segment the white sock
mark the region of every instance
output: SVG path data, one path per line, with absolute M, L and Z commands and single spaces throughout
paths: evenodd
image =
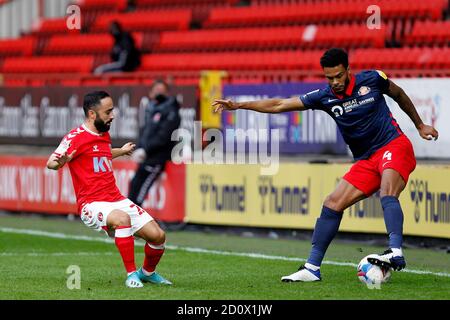
M 393 256 L 403 256 L 402 251 L 402 249 L 400 248 L 391 248 L 392 252 L 393 252 Z
M 316 266 L 309 263 L 305 263 L 305 267 L 314 271 L 317 271 L 321 268 L 318 266 Z
M 142 270 L 141 268 L 142 272 L 145 276 L 149 276 L 155 272 L 150 272 L 146 271 L 143 267 Z

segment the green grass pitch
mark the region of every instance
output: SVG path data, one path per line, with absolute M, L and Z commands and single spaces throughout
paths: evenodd
M 331 244 L 325 260 L 343 264 L 344 265 L 324 264 L 322 268 L 322 281 L 314 283 L 281 283 L 280 277 L 294 272 L 302 262 L 291 259 L 306 258 L 310 247 L 309 241 L 274 239 L 248 238 L 220 234 L 189 232 L 167 232 L 168 247 L 157 270 L 175 284 L 169 287 L 147 284 L 141 289 L 129 289 L 124 286 L 125 274 L 120 257 L 113 243 L 98 241 L 107 238 L 86 228 L 79 220 L 71 221 L 60 219 L 3 215 L 0 219 L 0 300 L 21 299 L 44 300 L 51 299 L 131 299 L 154 300 L 263 300 L 393 299 L 450 300 L 450 254 L 432 249 L 404 249 L 409 271 L 427 271 L 431 273 L 394 272 L 391 280 L 379 289 L 369 289 L 357 279 L 356 268 L 344 263 L 356 263 L 366 254 L 381 252 L 384 248 L 355 243 L 335 242 Z M 73 264 L 80 268 L 80 289 L 69 289 L 67 285 L 68 277 L 67 268 Z M 137 265 L 141 265 L 143 258 L 142 241 L 135 248 Z M 69 238 L 54 238 L 55 233 L 74 236 L 87 236 L 84 240 Z M 41 235 L 24 233 L 16 229 L 48 232 Z M 261 256 L 253 257 L 243 253 L 257 253 Z

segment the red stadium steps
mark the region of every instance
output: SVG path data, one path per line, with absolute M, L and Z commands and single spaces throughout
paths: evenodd
M 219 29 L 213 30 L 209 29 L 196 31 L 175 31 L 161 32 L 160 41 L 156 49 L 162 51 L 172 51 L 195 50 L 203 51 L 210 50 L 251 49 L 264 49 L 287 48 L 310 47 L 317 48 L 331 46 L 360 47 L 384 47 L 385 37 L 385 30 L 370 30 L 364 25 L 344 25 L 335 27 L 310 25 L 310 26 L 259 28 Z
M 126 31 L 144 31 L 167 30 L 185 30 L 189 28 L 192 16 L 192 11 L 188 9 L 182 9 L 180 10 L 143 11 L 137 11 L 132 13 L 114 14 L 107 14 L 99 16 L 95 21 L 95 23 L 91 29 L 91 31 L 102 32 L 108 31 L 110 23 L 113 21 L 118 21 Z
M 85 34 L 81 35 L 59 35 L 51 37 L 42 52 L 47 55 L 54 54 L 66 55 L 75 54 L 109 54 L 114 44 L 114 38 L 109 34 Z M 136 47 L 140 49 L 142 48 L 143 40 L 143 33 L 134 33 L 132 34 Z
M 42 57 L 20 58 L 9 58 L 5 59 L 1 69 L 0 68 L 0 73 L 90 73 L 93 67 L 94 59 L 92 56 L 69 56 L 65 57 Z
M 204 23 L 204 27 L 223 27 L 242 26 L 275 25 L 322 23 L 353 21 L 366 21 L 368 17 L 367 8 L 375 3 L 371 0 L 357 1 L 348 0 L 335 2 L 331 5 L 327 2 L 287 5 L 276 5 L 222 8 L 216 8 L 212 10 L 209 19 Z M 383 19 L 407 17 L 438 19 L 442 16 L 442 12 L 445 7 L 446 0 L 435 0 L 421 1 L 399 0 L 394 1 L 388 0 L 379 0 L 375 2 L 381 9 Z

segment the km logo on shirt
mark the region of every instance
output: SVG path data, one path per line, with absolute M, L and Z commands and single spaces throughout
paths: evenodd
M 112 172 L 112 161 L 110 160 L 106 157 L 93 157 L 94 172 L 96 173 L 103 172 Z

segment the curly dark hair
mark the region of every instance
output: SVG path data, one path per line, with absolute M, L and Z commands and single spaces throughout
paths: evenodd
M 343 65 L 345 69 L 347 69 L 349 64 L 348 60 L 348 56 L 347 52 L 340 48 L 331 48 L 324 53 L 320 60 L 320 65 L 321 63 L 322 68 L 327 67 L 335 67 L 341 64 Z

